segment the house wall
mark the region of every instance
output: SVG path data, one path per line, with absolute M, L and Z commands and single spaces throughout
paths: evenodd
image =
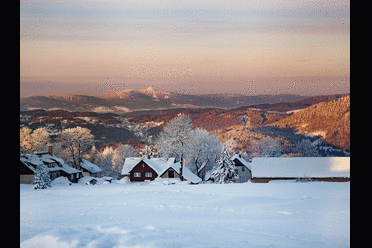
M 61 171 L 61 176 L 66 177 L 67 177 L 68 180 L 73 183 L 77 183 L 78 181 L 82 176 L 81 172 L 77 173 L 75 173 L 69 174 L 63 171 Z
M 247 181 L 252 179 L 252 174 L 250 170 L 241 163 L 238 159 L 234 159 L 235 165 L 236 170 L 238 170 L 239 179 L 235 179 L 235 182 L 238 183 L 242 183 L 247 182 Z M 243 170 L 244 167 L 244 172 Z
M 146 180 L 154 180 L 158 175 L 156 172 L 143 161 L 140 161 L 130 172 L 130 181 L 133 182 L 142 182 Z M 137 173 L 135 172 L 140 172 L 142 176 L 138 177 L 134 177 L 134 173 Z M 146 177 L 145 174 L 146 172 L 150 172 L 152 173 L 152 177 Z
M 235 166 L 236 170 L 238 170 L 238 174 L 239 178 L 234 180 L 236 183 L 240 183 L 247 182 L 249 180 L 251 180 L 252 176 L 252 175 L 249 169 L 244 166 L 244 171 L 242 171 L 243 166 Z
M 32 174 L 20 174 L 20 184 L 32 184 L 34 180 L 34 175 Z
M 34 179 L 34 174 L 32 170 L 31 170 L 25 165 L 20 160 L 20 184 L 32 184 Z
M 35 173 L 24 164 L 22 163 L 24 162 L 20 161 L 20 174 L 29 175 L 33 174 Z
M 83 168 L 80 168 L 81 173 L 82 171 L 83 176 L 89 176 L 96 177 L 100 177 L 102 173 L 102 171 L 98 172 L 92 173 L 89 171 Z
M 82 172 L 83 176 L 91 176 L 91 173 L 88 171 L 84 171 Z
M 172 168 L 168 168 L 170 169 L 166 169 L 168 170 L 162 174 L 161 177 L 162 178 L 169 178 L 169 173 L 167 172 L 171 171 L 174 171 L 174 178 L 180 178 L 180 175 Z

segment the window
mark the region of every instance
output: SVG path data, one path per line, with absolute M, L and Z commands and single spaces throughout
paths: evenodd
M 74 174 L 71 174 L 70 178 L 71 176 L 71 179 L 74 179 Z
M 239 174 L 239 170 L 237 169 L 234 170 L 236 174 Z
M 245 167 L 243 165 L 242 170 L 243 171 L 245 171 Z
M 141 177 L 141 173 L 139 172 L 135 172 L 134 175 L 134 177 Z
M 145 175 L 147 177 L 152 177 L 152 172 L 146 172 Z
M 170 178 L 174 178 L 174 171 L 170 170 L 168 172 L 168 177 Z

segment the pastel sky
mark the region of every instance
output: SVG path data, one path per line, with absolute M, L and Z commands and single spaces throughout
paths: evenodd
M 226 92 L 248 94 L 298 94 L 311 95 L 349 92 L 350 86 L 350 1 L 257 0 L 259 1 L 207 0 L 138 0 L 132 1 L 106 0 L 20 0 L 20 73 L 21 91 L 23 85 L 57 84 L 75 86 L 77 90 L 82 86 L 112 85 L 121 88 L 141 88 L 152 86 L 156 89 L 195 93 L 217 93 Z

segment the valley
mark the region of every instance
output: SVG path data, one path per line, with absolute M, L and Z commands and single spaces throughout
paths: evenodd
M 309 122 L 307 128 L 299 128 L 306 124 L 292 121 L 298 116 L 303 120 L 302 116 L 307 116 L 309 111 L 314 114 L 317 110 L 326 111 L 322 108 L 327 108 L 327 116 L 330 110 L 337 113 L 338 106 L 337 101 L 346 98 L 351 99 L 349 94 L 341 95 L 315 96 L 293 102 L 267 103 L 243 106 L 236 108 L 209 108 L 205 107 L 179 108 L 133 111 L 124 113 L 84 111 L 71 111 L 60 109 L 50 109 L 20 110 L 20 127 L 27 127 L 34 129 L 41 127 L 45 127 L 53 140 L 58 136 L 58 132 L 66 128 L 81 126 L 90 129 L 95 138 L 95 147 L 102 147 L 120 143 L 133 144 L 137 150 L 143 148 L 145 144 L 150 144 L 154 142 L 165 124 L 179 113 L 184 113 L 190 116 L 193 128 L 199 127 L 218 135 L 221 141 L 235 140 L 236 150 L 246 152 L 249 156 L 253 145 L 264 138 L 275 140 L 281 145 L 280 155 L 285 156 L 300 156 L 296 149 L 296 145 L 303 140 L 307 140 L 316 146 L 319 156 L 348 156 L 350 149 L 349 133 L 350 119 L 348 114 L 326 118 L 327 123 Z M 166 95 L 153 92 L 152 99 L 164 99 Z M 350 106 L 350 101 L 345 100 L 343 106 Z M 78 101 L 72 97 L 67 99 L 71 102 Z M 80 97 L 80 102 L 89 102 L 86 97 L 83 101 Z M 127 95 L 116 94 L 124 99 Z M 324 127 L 324 129 L 315 128 L 316 125 Z M 325 131 L 327 135 L 323 136 Z

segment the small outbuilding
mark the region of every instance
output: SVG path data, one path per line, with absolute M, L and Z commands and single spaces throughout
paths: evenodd
M 80 165 L 80 170 L 84 176 L 101 177 L 103 172 L 101 171 L 103 170 L 96 165 L 84 159 L 82 159 L 82 161 Z

